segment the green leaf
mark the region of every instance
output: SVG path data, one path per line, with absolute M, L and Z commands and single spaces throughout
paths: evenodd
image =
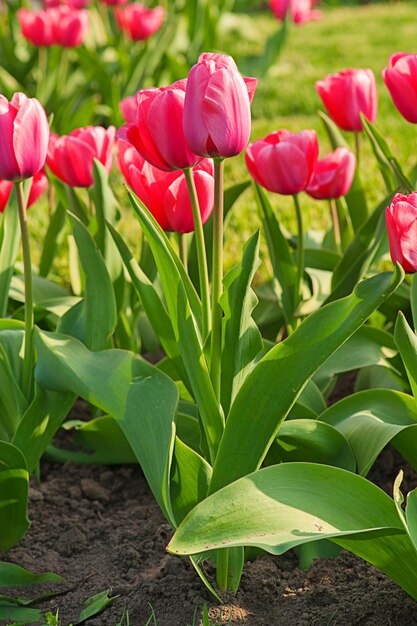
M 365 479 L 342 469 L 321 465 L 305 463 L 287 463 L 260 470 L 242 478 L 218 491 L 195 507 L 178 528 L 167 549 L 174 554 L 195 554 L 207 550 L 238 546 L 257 546 L 273 554 L 281 554 L 293 547 L 318 539 L 329 538 L 376 566 L 401 586 L 413 597 L 417 599 L 417 553 L 397 512 L 394 501 L 380 489 Z
M 17 255 L 20 238 L 19 220 L 16 194 L 13 192 L 6 208 L 0 228 L 0 317 L 5 317 L 7 313 L 7 309 L 10 285 Z
M 119 596 L 110 597 L 111 590 L 108 589 L 87 599 L 84 603 L 85 607 L 81 612 L 75 626 L 83 623 L 88 619 L 101 612 L 116 600 Z
M 39 354 L 35 374 L 39 384 L 47 389 L 58 391 L 69 391 L 82 397 L 116 419 L 139 462 L 158 503 L 168 520 L 174 524 L 169 495 L 169 474 L 175 434 L 174 418 L 177 410 L 178 392 L 175 383 L 154 367 L 129 352 L 115 349 L 98 352 L 90 352 L 82 343 L 68 336 L 37 331 L 36 336 L 36 343 Z
M 60 236 L 64 228 L 66 219 L 66 207 L 60 202 L 58 202 L 56 209 L 50 219 L 49 225 L 45 236 L 39 266 L 39 275 L 43 277 L 47 276 L 51 270 L 56 253 Z
M 385 389 L 373 389 L 356 393 L 339 401 L 330 407 L 319 417 L 320 421 L 330 424 L 341 432 L 349 443 L 356 459 L 358 471 L 361 475 L 366 475 L 377 457 L 387 444 L 391 442 L 407 459 L 413 467 L 417 468 L 417 405 L 414 399 L 408 395 L 397 391 Z
M 252 313 L 258 301 L 250 286 L 259 263 L 259 233 L 255 233 L 244 247 L 242 259 L 224 278 L 224 290 L 220 302 L 224 312 L 222 333 L 223 341 L 221 364 L 221 395 L 222 405 L 226 415 L 235 397 L 249 372 L 253 367 L 255 358 L 261 351 L 263 347 L 262 337 L 252 318 Z
M 27 505 L 29 476 L 26 465 L 25 459 L 20 451 L 14 446 L 8 443 L 0 441 L 0 528 L 2 529 L 0 535 L 0 551 L 6 551 L 13 547 L 22 537 L 30 525 L 27 516 Z
M 54 573 L 34 573 L 20 566 L 13 563 L 4 562 L 0 562 L 0 587 L 6 587 L 29 586 L 41 584 L 52 584 L 65 582 L 64 578 Z
M 22 354 L 22 349 L 24 338 L 24 331 L 20 330 L 13 330 L 5 329 L 0 332 L 0 378 L 2 382 L 2 391 L 0 395 L 0 412 L 1 416 L 0 427 L 0 438 L 7 441 L 11 441 L 21 417 L 26 409 L 27 405 L 27 401 L 21 389 L 21 379 L 23 363 Z
M 375 309 L 393 292 L 403 279 L 402 269 L 397 266 L 395 274 L 384 273 L 362 282 L 350 296 L 322 308 L 304 320 L 298 328 L 285 340 L 270 350 L 249 375 L 240 390 L 232 406 L 213 469 L 213 475 L 210 488 L 212 492 L 259 467 L 276 435 L 280 426 L 307 382 L 324 362 L 362 325 Z
M 7 624 L 11 626 L 27 626 L 30 624 L 39 624 L 39 622 L 42 618 L 42 612 L 38 609 L 28 608 L 14 605 L 12 603 L 0 601 L 0 620 L 7 620 Z M 10 621 L 13 620 L 13 623 Z
M 71 309 L 62 317 L 58 328 L 60 332 L 73 335 L 84 342 L 91 350 L 96 351 L 107 347 L 116 325 L 116 305 L 112 283 L 103 259 L 86 227 L 75 216 L 71 215 L 71 220 L 81 262 L 86 278 L 85 292 L 83 301 Z
M 406 521 L 409 534 L 415 548 L 417 549 L 417 490 L 416 488 L 407 494 L 406 511 Z
M 411 329 L 407 321 L 401 311 L 398 314 L 394 335 L 396 344 L 398 348 L 407 373 L 414 398 L 417 399 L 417 338 L 415 334 Z

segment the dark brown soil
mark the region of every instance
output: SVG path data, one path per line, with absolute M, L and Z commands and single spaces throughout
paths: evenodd
M 188 560 L 167 555 L 164 550 L 171 533 L 138 467 L 121 467 L 61 465 L 44 463 L 41 469 L 41 483 L 33 481 L 30 493 L 30 508 L 31 528 L 20 544 L 8 553 L 6 559 L 38 572 L 53 571 L 64 576 L 72 585 L 72 591 L 39 604 L 43 610 L 59 611 L 62 626 L 67 626 L 78 617 L 85 599 L 108 588 L 119 598 L 101 614 L 88 620 L 88 626 L 117 626 L 125 607 L 129 610 L 130 626 L 146 626 L 153 608 L 156 620 L 150 622 L 151 626 L 188 626 L 201 624 L 201 613 L 204 603 L 208 603 L 213 624 L 260 626 L 390 626 L 417 626 L 417 604 L 378 570 L 346 552 L 337 558 L 317 561 L 309 572 L 301 571 L 292 552 L 281 557 L 265 556 L 245 566 L 240 590 L 236 596 L 226 596 L 222 608 L 214 605 Z M 417 485 L 417 474 L 411 471 L 393 450 L 389 449 L 383 453 L 372 473 L 371 478 L 390 492 L 393 480 L 401 467 L 406 470 L 404 491 Z M 32 594 L 39 594 L 39 587 Z M 25 590 L 26 597 L 31 590 Z

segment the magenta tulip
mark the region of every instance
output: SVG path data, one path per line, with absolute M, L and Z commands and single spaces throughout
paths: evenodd
M 358 132 L 362 130 L 361 113 L 371 122 L 375 121 L 377 113 L 377 89 L 374 75 L 371 69 L 347 69 L 335 74 L 329 75 L 323 80 L 316 82 L 316 88 L 327 112 L 334 122 L 343 130 Z
M 67 6 L 72 9 L 82 9 L 89 5 L 91 0 L 44 0 L 44 6 L 46 9 L 53 8 L 60 6 L 60 5 Z
M 137 111 L 138 107 L 137 102 L 137 98 L 136 93 L 135 95 L 126 97 L 120 101 L 119 106 L 121 112 L 124 119 L 127 123 L 132 123 L 136 121 Z
M 160 29 L 165 19 L 165 10 L 161 5 L 154 8 L 148 8 L 137 2 L 133 2 L 125 7 L 115 9 L 115 18 L 120 30 L 126 33 L 131 40 L 138 41 L 142 41 L 146 40 Z
M 0 95 L 0 179 L 12 181 L 17 181 L 32 177 L 40 171 L 45 162 L 49 137 L 49 126 L 45 111 L 38 100 L 27 98 L 23 93 L 15 93 L 10 103 L 3 95 Z
M 20 9 L 18 12 L 18 17 L 23 37 L 33 45 L 39 47 L 49 47 L 55 44 L 54 22 L 53 15 L 48 11 L 31 11 L 27 9 Z
M 60 137 L 54 134 L 51 135 L 48 150 L 47 164 L 55 175 L 71 187 L 88 187 L 94 183 L 93 174 L 94 158 L 103 164 L 109 173 L 111 169 L 115 131 L 114 127 L 104 128 L 97 126 L 89 126 L 84 128 L 77 129 L 65 136 Z
M 185 177 L 181 171 L 167 172 L 153 166 L 145 160 L 137 151 L 124 141 L 118 141 L 118 164 L 127 183 L 147 207 L 164 230 L 185 233 L 194 231 L 194 223 L 191 205 Z M 193 169 L 193 175 L 199 201 L 202 223 L 206 222 L 213 210 L 214 202 L 214 191 L 213 164 L 207 160 L 203 160 Z
M 356 165 L 356 159 L 353 153 L 346 148 L 341 147 L 329 154 L 323 159 L 317 161 L 312 179 L 306 189 L 306 192 L 315 199 L 336 199 L 347 194 L 352 184 Z
M 314 0 L 270 0 L 270 5 L 273 12 L 279 21 L 284 21 L 287 17 L 296 24 L 302 24 L 309 21 L 316 20 L 320 17 L 321 12 L 313 9 L 314 4 Z
M 388 236 L 390 252 L 393 263 L 399 263 L 407 273 L 415 273 L 417 269 L 417 193 L 415 192 L 408 195 L 396 194 L 391 204 L 386 210 L 386 224 Z
M 285 195 L 294 195 L 306 189 L 312 178 L 316 164 L 318 153 L 318 144 L 316 132 L 308 129 L 295 134 L 285 130 L 276 131 L 261 139 L 249 145 L 245 155 L 247 168 L 256 183 L 273 192 Z
M 61 6 L 49 11 L 54 14 L 54 30 L 55 44 L 59 46 L 71 48 L 80 46 L 84 41 L 88 32 L 89 22 L 89 16 L 87 10 L 78 10 L 72 9 L 67 6 Z
M 102 1 L 100 2 L 109 6 L 117 6 L 126 4 L 129 1 L 127 0 L 99 0 Z
M 192 167 L 202 159 L 192 152 L 186 142 L 183 129 L 183 118 L 186 81 L 182 80 L 167 87 L 139 91 L 136 96 L 137 107 L 136 120 L 120 128 L 117 132 L 117 137 L 132 145 L 149 162 L 156 167 L 168 171 Z
M 417 123 L 417 54 L 409 54 L 400 52 L 391 56 L 389 60 L 389 67 L 383 70 L 382 75 L 386 86 L 396 107 L 402 116 L 408 121 L 412 123 Z
M 37 201 L 47 188 L 48 182 L 45 172 L 42 170 L 32 178 L 28 199 L 27 209 L 29 208 Z M 0 213 L 4 212 L 11 194 L 13 186 L 13 182 L 4 180 L 0 180 Z
M 199 58 L 198 63 L 191 69 L 187 84 L 184 112 L 184 131 L 187 142 L 193 152 L 202 156 L 225 158 L 237 155 L 246 147 L 250 136 L 251 126 L 250 103 L 256 88 L 256 79 L 244 79 L 239 72 L 233 59 L 229 56 L 207 53 L 203 53 Z

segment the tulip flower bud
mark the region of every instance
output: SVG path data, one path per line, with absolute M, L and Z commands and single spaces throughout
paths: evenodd
M 3 179 L 16 182 L 33 176 L 39 172 L 45 163 L 49 136 L 49 126 L 45 111 L 37 99 L 27 98 L 23 93 L 15 93 L 10 103 L 3 95 L 0 95 L 0 179 Z
M 246 147 L 250 137 L 251 125 L 250 104 L 256 88 L 257 80 L 249 78 L 245 79 L 240 74 L 234 61 L 231 57 L 218 54 L 204 53 L 200 55 L 198 63 L 191 69 L 188 79 L 184 109 L 184 131 L 187 142 L 193 152 L 202 156 L 222 158 L 231 157 L 240 153 Z
M 46 189 L 48 182 L 45 172 L 42 170 L 32 178 L 28 199 L 28 203 L 27 208 L 30 208 L 40 197 Z M 13 187 L 12 181 L 0 180 L 0 213 L 4 212 L 10 198 Z
M 397 53 L 390 57 L 389 63 L 389 67 L 383 70 L 382 76 L 386 86 L 397 109 L 406 120 L 412 123 L 417 123 L 417 54 Z
M 137 99 L 136 95 L 126 97 L 120 101 L 119 106 L 121 112 L 124 119 L 127 123 L 131 123 L 136 121 L 138 105 L 137 104 Z
M 285 195 L 293 195 L 306 189 L 313 175 L 318 153 L 318 143 L 315 131 L 307 130 L 296 133 L 292 133 L 286 130 L 281 130 L 272 133 L 265 137 L 249 145 L 245 155 L 247 168 L 256 183 L 273 192 Z
M 377 113 L 377 89 L 374 75 L 371 69 L 347 69 L 335 74 L 329 75 L 323 80 L 316 82 L 316 88 L 329 116 L 342 130 L 360 132 L 362 128 L 361 113 L 371 122 L 375 121 Z
M 65 183 L 73 187 L 88 187 L 94 183 L 93 172 L 94 158 L 103 164 L 109 173 L 111 169 L 115 131 L 114 127 L 104 128 L 97 126 L 88 126 L 88 127 L 76 129 L 62 138 L 52 133 L 48 148 L 47 164 L 54 174 Z
M 168 171 L 192 167 L 202 159 L 192 152 L 186 142 L 183 129 L 183 117 L 186 81 L 182 80 L 169 86 L 156 89 L 146 89 L 138 92 L 136 96 L 137 109 L 135 122 L 129 123 L 118 130 L 116 136 L 130 144 L 141 154 L 143 158 L 156 167 Z
M 415 192 L 408 195 L 396 194 L 391 204 L 386 210 L 386 223 L 391 259 L 394 264 L 398 262 L 408 274 L 417 272 L 417 193 Z
M 194 223 L 191 205 L 185 177 L 181 171 L 166 172 L 151 165 L 132 147 L 124 141 L 118 141 L 118 161 L 119 167 L 127 183 L 147 207 L 164 230 L 185 233 L 194 231 Z M 203 160 L 193 170 L 193 175 L 199 201 L 202 222 L 205 223 L 213 211 L 214 203 L 214 189 L 213 166 L 210 160 Z
M 80 46 L 84 41 L 88 32 L 89 22 L 89 16 L 87 10 L 76 10 L 66 6 L 61 6 L 49 11 L 54 14 L 54 30 L 55 44 L 64 47 L 72 48 Z
M 23 37 L 33 45 L 39 47 L 49 47 L 55 44 L 54 25 L 53 15 L 48 11 L 31 11 L 27 9 L 20 9 L 18 12 L 18 17 Z
M 347 194 L 352 184 L 356 165 L 356 159 L 353 153 L 346 148 L 341 147 L 329 154 L 323 159 L 317 161 L 312 179 L 306 189 L 306 192 L 312 197 L 320 200 L 329 199 L 337 199 Z
M 161 5 L 154 8 L 148 8 L 137 2 L 133 2 L 125 7 L 115 9 L 115 18 L 120 30 L 125 32 L 132 41 L 144 41 L 157 32 L 161 27 L 165 18 L 165 10 Z
M 278 20 L 283 21 L 285 20 L 287 16 L 296 24 L 302 24 L 309 21 L 317 20 L 321 16 L 321 12 L 317 10 L 313 10 L 314 0 L 270 0 L 271 9 Z

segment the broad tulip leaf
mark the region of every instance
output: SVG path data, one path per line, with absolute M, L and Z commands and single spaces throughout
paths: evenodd
M 322 308 L 304 320 L 288 338 L 270 350 L 249 375 L 240 390 L 232 406 L 213 469 L 213 475 L 210 488 L 212 492 L 256 469 L 260 466 L 282 423 L 308 381 L 325 361 L 358 329 L 381 303 L 393 292 L 403 279 L 402 269 L 397 265 L 395 273 L 383 273 L 360 283 L 351 295 Z
M 165 234 L 151 214 L 142 203 L 131 194 L 129 194 L 134 209 L 154 255 L 158 268 L 168 309 L 176 338 L 201 417 L 210 450 L 211 460 L 213 460 L 223 432 L 224 420 L 221 410 L 215 396 L 203 350 L 196 313 L 200 319 L 201 311 L 201 304 L 187 275 L 182 265 Z
M 23 360 L 22 357 L 22 349 L 24 338 L 24 332 L 20 330 L 5 329 L 0 332 L 0 379 L 2 382 L 0 398 L 0 436 L 2 440 L 11 441 L 21 417 L 26 409 L 27 405 L 27 401 L 21 389 L 21 380 Z
M 417 337 L 410 327 L 401 310 L 398 314 L 395 330 L 394 337 L 407 373 L 414 398 L 417 399 Z
M 13 192 L 4 213 L 0 228 L 0 317 L 5 317 L 7 314 L 7 310 L 9 295 L 9 291 L 20 240 L 19 220 L 16 194 Z
M 59 332 L 75 336 L 86 344 L 93 351 L 101 350 L 108 346 L 110 338 L 116 325 L 116 306 L 113 288 L 110 277 L 103 259 L 86 227 L 75 216 L 71 216 L 74 235 L 76 241 L 81 263 L 86 277 L 85 293 L 82 302 L 71 309 L 60 319 Z
M 30 525 L 27 516 L 27 508 L 29 477 L 24 456 L 16 447 L 1 440 L 0 442 L 0 551 L 6 551 L 13 547 L 22 537 Z
M 101 612 L 111 604 L 113 603 L 118 596 L 110 597 L 111 590 L 109 589 L 99 593 L 87 599 L 84 603 L 85 608 L 81 612 L 77 622 L 75 622 L 74 626 L 77 626 L 83 623 L 87 620 Z
M 313 380 L 309 380 L 299 396 L 288 417 L 291 418 L 314 418 L 325 410 L 327 406 L 324 398 L 320 390 Z
M 0 562 L 0 587 L 6 587 L 29 586 L 41 584 L 52 584 L 65 582 L 64 578 L 54 573 L 49 572 L 45 573 L 34 573 L 14 563 Z
M 397 391 L 386 389 L 373 389 L 356 393 L 341 400 L 327 409 L 323 414 L 319 416 L 319 420 L 331 425 L 339 430 L 349 443 L 356 459 L 359 474 L 366 475 L 377 457 L 390 441 L 408 461 L 413 467 L 417 468 L 417 404 L 411 396 Z
M 256 233 L 245 245 L 241 262 L 229 271 L 223 280 L 224 290 L 220 302 L 224 312 L 223 323 L 223 342 L 221 362 L 221 395 L 222 405 L 226 415 L 236 395 L 253 365 L 256 357 L 263 348 L 262 336 L 252 318 L 252 313 L 257 303 L 257 298 L 250 287 L 259 263 L 259 233 Z
M 416 488 L 407 494 L 406 513 L 406 520 L 408 531 L 415 548 L 417 549 L 417 490 Z
M 175 434 L 175 425 L 174 420 L 177 409 L 178 393 L 175 383 L 151 365 L 129 352 L 114 349 L 91 353 L 80 341 L 67 336 L 37 331 L 36 342 L 39 355 L 35 373 L 39 384 L 47 389 L 71 392 L 82 397 L 116 419 L 139 462 L 157 501 L 169 521 L 174 524 L 169 495 L 169 474 Z
M 357 166 L 355 171 L 355 175 L 350 190 L 345 196 L 354 232 L 358 231 L 362 224 L 365 223 L 368 217 L 368 210 L 366 196 L 360 177 L 359 167 Z M 329 137 L 330 142 L 333 148 L 342 147 L 350 148 L 349 146 L 335 123 L 323 112 L 319 111 L 319 115 L 324 125 Z
M 345 470 L 328 466 L 305 463 L 285 463 L 260 470 L 242 478 L 220 490 L 196 506 L 184 520 L 175 533 L 167 549 L 174 554 L 194 554 L 208 550 L 238 546 L 257 546 L 273 554 L 281 554 L 293 547 L 318 539 L 329 538 L 376 566 L 401 586 L 417 600 L 417 553 L 397 512 L 394 501 L 380 489 L 365 479 Z
M 58 202 L 56 209 L 50 219 L 48 228 L 44 240 L 39 267 L 39 275 L 42 277 L 47 277 L 52 267 L 57 250 L 60 237 L 64 228 L 66 220 L 66 210 L 65 206 L 62 202 Z

